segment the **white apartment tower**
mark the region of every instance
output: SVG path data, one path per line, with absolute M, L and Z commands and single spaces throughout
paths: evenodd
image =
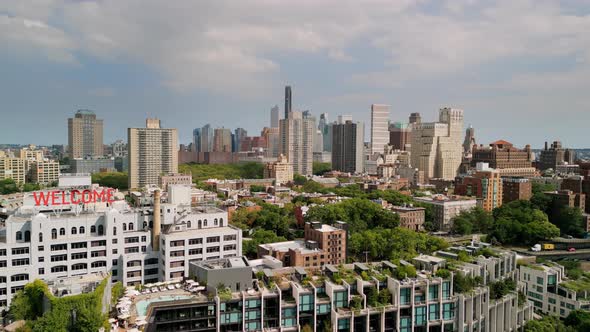
M 463 109 L 443 108 L 439 110 L 439 121 L 427 123 L 415 123 L 412 134 L 411 151 L 411 161 L 412 166 L 424 172 L 425 178 L 440 178 L 448 180 L 454 179 L 456 175 L 462 160 Z
M 371 104 L 371 137 L 370 154 L 372 155 L 376 153 L 382 154 L 384 152 L 384 148 L 389 142 L 389 133 L 388 126 L 390 109 L 390 105 L 375 104 Z
M 128 147 L 129 169 L 129 189 L 135 189 L 143 187 L 147 185 L 158 184 L 160 174 L 165 173 L 178 173 L 178 137 L 176 129 L 164 129 L 160 127 L 160 120 L 156 119 L 147 119 L 146 124 L 146 128 L 128 128 Z
M 312 175 L 313 157 L 313 147 L 314 135 L 316 132 L 315 118 L 305 116 L 300 112 L 293 111 L 288 113 L 288 119 L 280 119 L 280 134 L 279 153 L 285 155 L 289 161 L 293 166 L 293 172 L 297 174 L 308 175 Z

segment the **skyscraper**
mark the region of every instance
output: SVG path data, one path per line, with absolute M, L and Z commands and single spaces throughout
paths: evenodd
M 389 135 L 388 126 L 390 106 L 388 105 L 373 104 L 371 107 L 371 145 L 370 154 L 372 155 L 376 153 L 383 153 L 385 147 L 389 141 Z
M 474 128 L 470 125 L 466 130 L 465 138 L 463 144 L 463 150 L 464 154 L 467 158 L 471 158 L 473 146 L 476 144 Z
M 406 150 L 410 147 L 411 131 L 411 125 L 406 123 L 395 122 L 389 125 L 389 145 L 391 145 L 394 150 Z
M 420 113 L 416 113 L 418 112 L 414 113 L 412 113 L 410 114 L 409 123 L 412 124 L 417 123 L 417 124 L 421 123 L 421 117 Z
M 311 175 L 313 163 L 313 136 L 316 131 L 315 118 L 308 116 L 304 117 L 301 112 L 290 112 L 288 118 L 280 120 L 280 134 L 279 153 L 285 155 L 293 166 L 293 172 L 302 175 Z
M 279 144 L 280 140 L 279 133 L 279 128 L 270 128 L 266 127 L 261 131 L 261 136 L 263 137 L 266 144 L 266 149 L 265 153 L 266 157 L 275 158 L 279 156 Z
M 232 134 L 230 129 L 222 128 L 217 128 L 214 130 L 213 149 L 214 152 L 232 152 Z
M 286 86 L 285 89 L 285 106 L 284 110 L 285 114 L 284 118 L 286 119 L 288 118 L 288 114 L 292 111 L 292 95 L 291 86 Z
M 443 108 L 439 110 L 439 121 L 431 123 L 413 123 L 411 147 L 411 165 L 424 173 L 425 178 L 441 178 L 447 180 L 453 180 L 457 174 L 460 165 L 462 160 L 462 155 L 463 109 Z
M 176 129 L 165 129 L 161 128 L 159 119 L 146 119 L 146 128 L 128 128 L 128 142 L 129 174 L 129 189 L 138 189 L 148 185 L 155 185 L 159 183 L 159 176 L 163 173 L 178 173 L 178 137 Z
M 207 124 L 201 128 L 201 132 L 199 148 L 199 152 L 210 152 L 212 151 L 213 143 L 213 129 L 210 124 Z
M 280 106 L 276 105 L 275 106 L 271 108 L 270 121 L 270 127 L 273 128 L 278 128 L 279 126 L 279 107 Z
M 193 131 L 193 137 L 192 152 L 196 152 L 196 153 L 200 152 L 201 133 L 201 128 L 195 128 Z
M 361 121 L 355 123 L 348 119 L 345 123 L 336 123 L 332 125 L 332 169 L 337 170 L 342 172 L 359 173 L 363 172 L 364 140 L 364 125 Z
M 103 119 L 97 119 L 95 113 L 89 110 L 78 110 L 73 118 L 68 118 L 68 136 L 69 154 L 71 158 L 83 158 L 88 156 L 92 157 L 104 155 L 103 136 Z
M 248 136 L 247 131 L 243 128 L 236 128 L 234 132 L 232 145 L 233 147 L 232 152 L 236 152 L 240 151 L 241 141 Z

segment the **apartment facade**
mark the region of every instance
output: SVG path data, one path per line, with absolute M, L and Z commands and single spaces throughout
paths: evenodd
M 89 110 L 78 110 L 73 118 L 68 118 L 68 140 L 69 154 L 71 158 L 83 158 L 88 156 L 93 157 L 104 155 L 103 134 L 103 120 L 97 118 L 95 113 Z
M 293 167 L 287 158 L 287 157 L 281 154 L 278 158 L 276 162 L 266 164 L 263 170 L 263 178 L 275 178 L 275 185 L 286 184 L 293 181 Z
M 293 111 L 288 113 L 288 118 L 280 120 L 280 132 L 279 153 L 285 155 L 289 161 L 293 166 L 293 172 L 297 174 L 306 175 L 311 175 L 313 171 L 313 136 L 316 131 L 315 118 L 308 116 L 304 116 L 303 113 Z
M 431 197 L 414 197 L 416 201 L 432 205 L 433 209 L 433 222 L 438 230 L 443 231 L 450 231 L 452 227 L 452 219 L 463 211 L 469 211 L 477 206 L 477 200 L 473 198 L 451 196 L 451 197 L 440 195 L 435 195 Z
M 362 173 L 364 165 L 364 124 L 360 122 L 353 123 L 352 121 L 348 121 L 345 123 L 336 123 L 332 125 L 332 150 L 331 154 L 332 168 L 334 170 L 350 173 Z
M 29 162 L 29 172 L 30 182 L 45 185 L 47 185 L 58 181 L 60 173 L 60 166 L 59 162 L 45 159 L 45 160 Z
M 370 155 L 383 153 L 385 148 L 389 142 L 389 129 L 388 131 L 389 121 L 390 105 L 376 104 L 371 104 L 371 132 L 370 139 L 371 137 L 370 152 L 369 150 Z
M 405 228 L 417 231 L 423 230 L 423 225 L 425 221 L 425 208 L 418 207 L 404 206 L 392 206 L 391 211 L 398 214 L 400 221 L 400 226 Z
M 502 203 L 505 204 L 513 201 L 520 200 L 529 200 L 532 196 L 532 185 L 531 181 L 527 178 L 519 177 L 502 177 Z
M 0 157 L 0 180 L 12 179 L 18 184 L 24 184 L 26 180 L 27 172 L 27 162 L 25 159 L 9 157 L 3 156 L 5 157 Z
M 477 170 L 474 174 L 457 178 L 455 185 L 455 189 L 454 193 L 458 195 L 476 197 L 478 201 L 478 205 L 490 213 L 493 209 L 501 206 L 503 201 L 503 192 L 502 179 L 499 172 L 496 170 L 488 168 L 487 163 L 478 163 Z
M 159 176 L 163 173 L 178 173 L 178 135 L 176 129 L 165 129 L 160 127 L 160 120 L 156 119 L 147 119 L 146 124 L 146 128 L 128 128 L 129 189 L 138 189 L 150 184 L 159 184 Z
M 462 143 L 463 121 L 463 110 L 450 108 L 443 108 L 439 110 L 439 121 L 432 123 L 415 123 L 412 130 L 411 153 L 411 165 L 424 172 L 425 178 L 441 178 L 447 180 L 453 180 L 457 174 L 462 161 L 463 152 Z

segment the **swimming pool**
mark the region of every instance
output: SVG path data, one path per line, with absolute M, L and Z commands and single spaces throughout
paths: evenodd
M 188 299 L 192 298 L 192 296 L 188 295 L 178 295 L 176 296 L 164 295 L 159 297 L 151 299 L 142 300 L 136 303 L 136 307 L 137 315 L 140 316 L 146 316 L 147 308 L 148 307 L 150 303 L 159 302 L 170 301 L 174 301 Z

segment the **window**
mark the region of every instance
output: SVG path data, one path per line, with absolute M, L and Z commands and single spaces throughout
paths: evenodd
M 170 243 L 170 247 L 175 247 L 184 246 L 184 240 L 177 240 L 175 241 L 171 241 Z
M 40 231 L 39 236 L 39 242 L 43 242 L 43 235 Z
M 202 238 L 197 238 L 193 239 L 189 239 L 189 245 L 193 245 L 202 244 Z
M 302 294 L 304 295 L 300 295 L 299 310 L 304 312 L 311 311 L 313 310 L 314 302 L 313 298 L 313 294 Z
M 44 268 L 39 268 L 38 271 L 40 275 L 43 275 L 45 271 L 44 272 Z
M 0 260 L 0 267 L 3 268 L 7 267 L 7 262 L 6 260 L 2 260 L 1 262 Z
M 207 219 L 204 219 L 203 224 L 204 227 L 207 227 Z
M 218 220 L 216 217 L 214 220 L 214 226 L 218 226 Z
M 417 325 L 425 325 L 426 323 L 426 307 L 424 306 L 420 307 L 415 307 L 414 312 L 414 324 Z
M 116 236 L 117 234 L 117 228 L 115 227 L 113 227 L 113 235 Z
M 82 225 L 79 229 L 79 234 L 84 234 L 85 232 L 85 227 L 83 226 Z
M 57 229 L 53 228 L 51 231 L 51 233 L 52 239 L 56 239 L 57 237 Z
M 65 228 L 60 228 L 60 236 L 65 236 Z
M 429 307 L 429 314 L 428 314 L 430 322 L 431 321 L 440 319 L 440 305 L 438 304 L 430 304 Z
M 14 294 L 24 289 L 24 286 L 14 286 L 16 287 L 11 287 L 11 293 Z
M 56 245 L 51 245 L 51 251 L 58 251 L 67 250 L 67 244 L 54 244 Z
M 191 220 L 187 221 L 187 228 L 191 228 L 191 221 L 189 221 Z
M 73 253 L 71 254 L 71 258 L 72 260 L 85 259 L 87 258 L 87 252 L 81 252 L 77 253 Z
M 94 225 L 92 225 L 90 229 L 91 234 L 92 233 L 96 233 L 96 226 Z
M 200 219 L 198 222 L 198 229 L 201 229 L 202 227 L 202 222 Z
M 139 241 L 139 237 L 126 237 L 124 240 L 125 243 L 138 243 Z
M 122 224 L 123 231 L 126 231 L 127 229 L 127 227 L 125 223 Z
M 158 264 L 158 259 L 156 258 L 149 258 L 144 260 L 144 265 L 151 265 Z
M 38 262 L 44 262 L 44 257 L 43 256 L 39 256 L 38 258 Z
M 104 250 L 101 250 L 97 251 L 92 251 L 91 253 L 91 257 L 102 257 L 106 256 L 106 251 Z
M 141 242 L 146 242 L 147 238 L 146 236 L 142 236 L 141 238 Z
M 450 297 L 451 286 L 449 281 L 445 281 L 447 282 L 443 282 L 442 289 L 442 293 L 443 299 L 449 299 Z
M 141 266 L 141 261 L 139 260 L 133 260 L 135 261 L 131 261 L 127 262 L 127 267 L 134 267 Z
M 223 240 L 226 241 L 232 241 L 236 240 L 236 236 L 235 234 L 233 235 L 224 235 L 224 236 Z
M 96 262 L 92 262 L 91 264 L 91 268 L 105 267 L 106 265 L 106 261 L 98 261 Z
M 51 258 L 51 262 L 67 261 L 67 254 L 63 254 L 61 255 L 52 255 Z
M 170 257 L 183 257 L 184 255 L 184 250 L 179 250 L 177 251 L 171 251 L 170 253 Z
M 16 241 L 22 241 L 22 233 L 21 231 L 17 231 L 16 234 Z
M 67 272 L 68 269 L 67 266 L 63 265 L 59 266 L 55 266 L 51 268 L 51 273 Z
M 219 221 L 222 226 L 223 224 L 223 218 L 220 218 Z
M 139 247 L 132 247 L 128 248 L 125 248 L 125 252 L 126 254 L 133 253 L 138 253 L 139 251 Z
M 72 235 L 76 235 L 77 233 L 77 229 L 76 227 L 72 227 L 71 229 L 71 233 Z
M 347 292 L 345 291 L 336 291 L 338 292 L 334 292 L 334 299 L 333 304 L 335 308 L 342 308 L 347 306 Z
M 30 264 L 29 259 L 30 258 L 23 258 L 21 259 L 13 259 L 12 262 L 12 266 L 21 266 L 28 265 Z
M 205 242 L 210 243 L 215 243 L 220 241 L 220 237 L 218 236 L 214 236 L 216 237 L 207 237 L 207 241 Z
M 30 239 L 31 235 L 30 231 L 26 230 L 28 231 L 25 231 L 24 236 L 24 241 L 26 242 L 30 242 L 31 238 Z
M 208 247 L 206 250 L 207 253 L 220 252 L 220 247 Z
M 87 248 L 87 242 L 78 242 L 74 243 L 71 243 L 71 249 L 74 249 Z
M 544 283 L 544 278 L 540 277 L 537 277 L 537 284 L 543 285 Z
M 44 251 L 44 246 L 38 246 L 38 251 Z
M 411 300 L 411 288 L 401 288 L 400 291 L 400 304 L 404 305 L 405 304 L 409 304 Z
M 103 225 L 99 225 L 98 228 L 98 235 L 100 236 L 104 235 L 104 227 Z
M 73 265 L 72 266 L 72 270 L 78 270 L 87 269 L 87 263 L 77 263 Z
M 129 231 L 135 230 L 134 229 L 133 223 L 129 223 L 128 226 Z
M 28 254 L 29 252 L 29 248 L 27 247 L 21 247 L 19 248 L 13 248 L 12 251 L 12 255 L 17 255 Z
M 430 285 L 429 288 L 429 300 L 437 300 L 439 296 L 439 285 Z
M 449 320 L 454 319 L 455 313 L 455 304 L 451 302 L 452 303 L 444 303 L 443 306 L 443 319 L 445 320 Z
M 223 250 L 226 251 L 232 250 L 236 250 L 236 245 L 234 244 L 230 245 L 224 245 Z
M 189 253 L 187 254 L 192 255 L 197 255 L 202 254 L 202 248 L 196 248 L 192 249 L 189 249 Z

